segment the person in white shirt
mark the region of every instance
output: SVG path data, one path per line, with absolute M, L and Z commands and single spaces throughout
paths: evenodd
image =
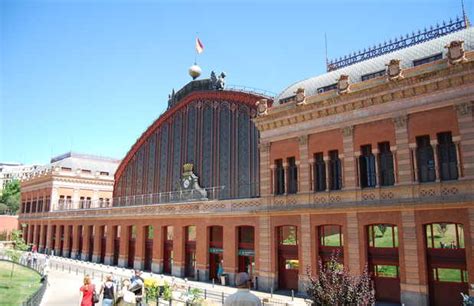
M 227 298 L 224 303 L 224 306 L 261 306 L 261 302 L 259 298 L 255 295 L 251 293 L 249 289 L 250 285 L 250 277 L 246 272 L 242 272 L 237 274 L 235 282 L 238 289 L 238 291 Z

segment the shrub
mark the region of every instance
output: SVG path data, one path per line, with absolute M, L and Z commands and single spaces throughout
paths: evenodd
M 310 297 L 316 305 L 327 306 L 357 305 L 364 306 L 373 305 L 375 302 L 375 294 L 372 281 L 366 267 L 362 275 L 356 276 L 349 273 L 347 269 L 342 266 L 339 262 L 340 255 L 339 252 L 335 252 L 327 263 L 323 264 L 321 260 L 319 262 L 319 270 L 318 277 L 314 278 L 308 269 L 308 276 L 310 283 L 307 292 Z

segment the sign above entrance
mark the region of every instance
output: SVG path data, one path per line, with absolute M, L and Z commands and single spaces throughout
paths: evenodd
M 223 249 L 221 248 L 209 248 L 209 253 L 217 254 L 222 253 L 223 253 Z
M 244 249 L 239 249 L 238 252 L 238 256 L 255 256 L 255 252 L 254 250 Z

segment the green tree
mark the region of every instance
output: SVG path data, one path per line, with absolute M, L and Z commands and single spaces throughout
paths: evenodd
M 22 231 L 18 230 L 14 230 L 11 235 L 11 239 L 13 243 L 13 247 L 9 249 L 6 250 L 6 254 L 10 259 L 12 262 L 12 267 L 10 277 L 12 279 L 14 272 L 14 268 L 16 263 L 18 263 L 21 256 L 22 252 L 27 250 L 28 246 L 27 245 L 23 239 L 22 235 Z
M 6 205 L 11 212 L 15 213 L 19 210 L 20 204 L 20 183 L 17 179 L 7 183 L 4 188 L 2 194 L 0 198 L 0 203 L 2 203 Z

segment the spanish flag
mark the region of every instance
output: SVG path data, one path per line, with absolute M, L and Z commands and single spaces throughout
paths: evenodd
M 199 39 L 200 38 L 196 38 L 196 46 L 195 44 L 196 51 L 199 55 L 200 54 L 204 51 L 204 47 L 202 43 Z

